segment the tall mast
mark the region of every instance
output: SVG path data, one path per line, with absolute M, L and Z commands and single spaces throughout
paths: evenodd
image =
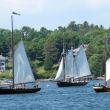
M 76 58 L 77 55 L 73 55 L 74 59 L 75 68 L 76 70 L 77 76 L 78 78 L 78 72 L 79 74 L 78 69 Z
M 108 44 L 107 40 L 107 36 L 105 36 L 104 42 L 105 46 L 104 55 L 105 53 L 104 57 L 105 56 L 104 58 L 105 62 L 104 60 L 105 64 L 105 86 L 107 84 L 106 79 L 106 65 L 107 53 L 107 48 Z
M 14 41 L 13 28 L 13 15 L 19 15 L 20 17 L 20 14 L 15 12 L 12 12 L 11 19 L 12 32 L 11 44 L 12 52 L 12 69 L 13 81 L 13 89 L 14 87 Z
M 13 32 L 13 15 L 11 15 L 11 20 L 12 32 L 11 44 L 12 52 L 12 68 L 13 80 L 13 89 L 14 87 L 14 45 Z
M 63 59 L 63 64 L 64 76 L 64 81 L 65 79 L 65 52 L 64 41 L 64 37 L 63 40 L 63 51 L 62 55 Z
M 71 49 L 73 49 L 73 42 L 71 40 Z

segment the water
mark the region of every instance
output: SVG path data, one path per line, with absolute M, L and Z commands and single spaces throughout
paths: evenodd
M 40 87 L 42 88 L 40 92 L 36 93 L 29 94 L 25 94 L 7 95 L 0 95 L 0 110 L 110 110 L 110 93 L 95 93 L 92 87 L 93 87 L 94 84 L 96 84 L 96 81 L 91 81 L 90 83 L 85 86 L 81 87 L 74 87 L 60 88 L 56 86 L 56 83 L 50 82 L 44 82 L 40 83 Z

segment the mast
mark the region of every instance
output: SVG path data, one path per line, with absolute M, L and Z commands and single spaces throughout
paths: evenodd
M 77 64 L 76 57 L 77 56 L 73 55 L 74 59 L 75 67 L 77 75 L 78 78 L 78 68 Z
M 13 80 L 13 89 L 14 87 L 14 45 L 13 32 L 13 15 L 11 15 L 11 20 L 12 32 L 11 44 L 12 52 L 12 68 Z
M 13 33 L 14 35 L 13 30 L 13 15 L 21 15 L 19 13 L 13 12 L 12 11 L 11 20 L 11 25 L 12 31 L 11 42 L 12 54 L 12 70 L 13 80 L 13 84 L 12 85 L 14 89 L 14 37 Z
M 104 60 L 105 64 L 105 71 L 106 69 L 106 65 L 107 53 L 107 48 L 108 44 L 107 40 L 107 36 L 105 36 L 104 41 L 105 48 L 104 53 L 105 58 L 104 56 L 104 58 L 105 62 Z M 106 77 L 106 71 L 105 74 L 105 86 L 107 84 Z
M 62 55 L 63 59 L 63 64 L 64 76 L 64 81 L 65 79 L 65 54 L 64 41 L 64 37 L 63 40 L 63 51 Z
M 78 78 L 78 67 L 77 63 L 76 58 L 77 55 L 73 55 L 74 59 L 75 68 L 76 70 L 77 76 Z M 74 49 L 75 47 L 75 42 L 74 44 Z M 72 43 L 71 44 L 72 46 Z
M 73 44 L 71 40 L 71 49 L 73 49 Z

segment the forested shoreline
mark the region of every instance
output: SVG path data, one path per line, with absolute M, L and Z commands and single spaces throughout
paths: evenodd
M 88 47 L 86 51 L 87 56 L 91 71 L 92 75 L 94 75 L 94 77 L 96 77 L 104 74 L 105 68 L 104 70 L 105 65 L 104 58 L 104 49 L 105 51 L 104 42 L 104 38 L 106 35 L 109 39 L 110 37 L 110 29 L 105 29 L 102 25 L 98 26 L 99 25 L 90 24 L 86 21 L 81 24 L 74 23 L 76 22 L 74 21 L 73 21 L 69 23 L 67 27 L 65 27 L 59 26 L 57 29 L 53 30 L 49 30 L 44 27 L 41 27 L 41 29 L 39 31 L 33 28 L 26 26 L 25 26 L 18 30 L 19 29 L 15 29 L 14 32 L 14 37 L 15 49 L 16 47 L 18 42 L 22 39 L 24 42 L 25 47 L 26 49 L 27 55 L 31 64 L 31 66 L 35 75 L 35 77 L 42 78 L 51 78 L 55 76 L 56 72 L 58 67 L 59 61 L 61 58 L 61 54 L 63 47 L 63 43 L 64 41 L 64 46 L 66 50 L 67 50 L 71 48 L 72 45 L 74 47 L 72 48 L 77 48 L 79 45 L 84 44 L 88 45 Z M 10 71 L 11 69 L 11 30 L 5 29 L 0 29 L 0 53 L 4 56 L 8 58 L 6 66 L 7 71 Z M 109 57 L 109 51 L 110 45 L 109 45 L 108 46 L 107 53 L 107 57 Z M 11 77 L 11 75 L 1 75 L 1 77 Z M 8 74 L 8 72 L 4 73 L 7 74 Z M 109 41 L 108 40 L 108 45 L 109 43 Z

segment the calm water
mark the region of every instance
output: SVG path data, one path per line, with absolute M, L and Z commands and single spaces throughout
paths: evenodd
M 34 94 L 27 94 L 9 95 L 0 95 L 0 110 L 110 110 L 110 93 L 95 93 L 92 88 L 92 86 L 97 82 L 95 81 L 91 81 L 89 84 L 83 87 L 75 87 L 61 88 L 57 87 L 55 83 L 51 82 L 44 82 L 40 83 L 40 87 L 43 89 L 39 92 Z

